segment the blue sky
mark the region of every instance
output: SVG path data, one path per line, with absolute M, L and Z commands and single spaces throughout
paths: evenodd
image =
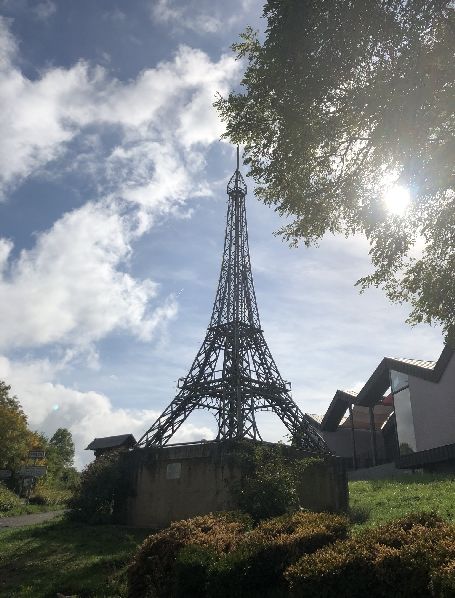
M 78 466 L 92 457 L 82 450 L 93 437 L 132 432 L 138 439 L 175 395 L 176 380 L 185 374 L 202 340 L 209 321 L 220 265 L 226 205 L 225 185 L 235 166 L 233 147 L 219 140 L 223 128 L 212 105 L 215 95 L 238 86 L 243 65 L 235 60 L 229 47 L 248 24 L 263 29 L 261 1 L 97 0 L 0 0 L 0 378 L 11 384 L 27 412 L 31 427 L 51 435 L 57 427 L 69 427 L 76 441 Z M 264 333 L 284 379 L 292 381 L 293 397 L 304 412 L 323 414 L 337 388 L 360 388 L 384 355 L 436 359 L 442 348 L 441 331 L 423 325 L 413 329 L 406 325 L 407 306 L 392 305 L 375 289 L 360 296 L 353 283 L 370 271 L 367 243 L 361 238 L 326 237 L 318 248 L 290 248 L 273 234 L 283 223 L 273 210 L 257 202 L 249 180 L 248 213 L 253 272 Z M 215 429 L 211 416 L 199 412 L 187 420 L 176 440 L 208 439 Z M 268 415 L 263 422 L 266 440 L 279 440 L 285 431 Z

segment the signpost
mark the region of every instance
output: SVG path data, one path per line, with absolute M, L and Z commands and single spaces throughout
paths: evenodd
M 35 460 L 44 458 L 46 453 L 45 452 L 44 450 L 30 450 L 28 455 L 30 459 L 34 459 Z
M 46 474 L 47 468 L 44 466 L 27 466 L 23 467 L 17 472 L 18 476 L 26 478 L 42 477 Z
M 47 472 L 47 467 L 36 465 L 37 461 L 45 458 L 46 452 L 42 449 L 29 450 L 28 458 L 33 461 L 33 465 L 22 466 L 16 473 L 22 479 L 21 483 L 22 489 L 21 495 L 25 488 L 26 490 L 26 501 L 28 505 L 31 490 L 35 483 L 37 478 L 43 477 Z

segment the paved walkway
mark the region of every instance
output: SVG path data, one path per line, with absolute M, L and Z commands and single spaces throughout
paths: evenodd
M 46 512 L 29 514 L 10 517 L 0 518 L 0 529 L 3 528 L 20 527 L 28 525 L 32 525 L 42 523 L 51 520 L 65 512 L 63 509 L 58 511 Z

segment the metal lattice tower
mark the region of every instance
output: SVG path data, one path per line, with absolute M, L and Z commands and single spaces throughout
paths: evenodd
M 138 446 L 161 446 L 167 444 L 175 432 L 195 409 L 211 409 L 219 422 L 217 440 L 250 438 L 261 439 L 254 414 L 259 411 L 272 411 L 276 413 L 288 429 L 295 445 L 310 452 L 325 453 L 329 451 L 324 441 L 292 399 L 289 390 L 290 385 L 282 379 L 262 332 L 251 271 L 245 203 L 247 188 L 239 169 L 239 151 L 237 147 L 237 167 L 227 186 L 228 201 L 227 220 L 221 271 L 211 319 L 206 335 L 187 376 L 179 381 L 178 394 L 151 427 L 138 442 Z

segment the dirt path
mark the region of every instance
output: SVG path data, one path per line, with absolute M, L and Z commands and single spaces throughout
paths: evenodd
M 29 514 L 11 517 L 0 518 L 0 529 L 3 528 L 19 527 L 28 525 L 32 525 L 42 523 L 50 520 L 64 513 L 64 510 L 60 510 L 58 511 L 46 512 Z

